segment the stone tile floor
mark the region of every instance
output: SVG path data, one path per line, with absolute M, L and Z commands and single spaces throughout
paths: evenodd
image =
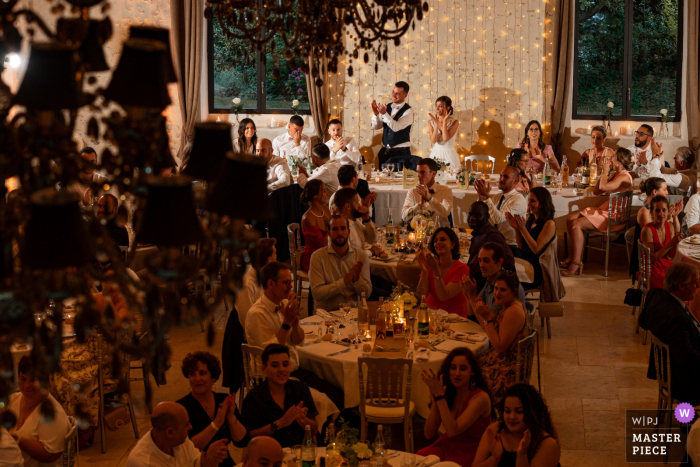
M 656 409 L 657 400 L 657 383 L 646 378 L 649 346 L 641 344 L 641 334 L 635 334 L 635 317 L 631 315 L 631 309 L 623 304 L 625 291 L 631 284 L 627 276 L 627 260 L 624 248 L 612 247 L 609 278 L 604 277 L 601 253 L 592 250 L 582 276 L 564 279 L 566 290 L 564 317 L 551 319 L 552 339 L 547 338 L 545 328 L 540 328 L 536 317 L 540 348 L 540 371 L 542 391 L 551 410 L 562 448 L 561 465 L 566 467 L 621 466 L 625 464 L 624 443 L 624 410 L 630 408 Z M 171 330 L 169 342 L 173 352 L 171 369 L 167 373 L 168 383 L 160 388 L 154 386 L 154 405 L 160 401 L 177 400 L 189 391 L 188 381 L 180 372 L 181 361 L 188 352 L 206 348 L 205 334 L 196 325 Z M 131 449 L 136 443 L 131 426 L 126 426 L 107 436 L 107 453 L 102 455 L 97 432 L 94 445 L 80 453 L 80 466 L 123 466 Z M 144 398 L 143 384 L 135 381 L 132 390 L 140 435 L 151 429 Z M 223 309 L 216 313 L 215 322 L 217 333 L 211 352 L 219 356 L 227 314 Z M 416 421 L 416 448 L 423 446 L 421 421 Z M 537 368 L 533 372 L 532 384 L 537 385 Z M 559 256 L 563 257 L 563 242 L 559 241 Z

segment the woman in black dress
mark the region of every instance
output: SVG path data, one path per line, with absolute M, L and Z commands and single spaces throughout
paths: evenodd
M 239 420 L 240 414 L 236 406 L 235 397 L 229 394 L 213 392 L 212 387 L 221 374 L 221 367 L 218 358 L 207 352 L 197 351 L 186 356 L 182 364 L 183 375 L 189 379 L 191 390 L 190 394 L 177 401 L 187 410 L 192 428 L 189 432 L 189 437 L 198 449 L 205 451 L 211 443 L 221 439 L 232 441 L 236 447 L 246 447 L 249 437 L 245 428 Z M 219 465 L 223 467 L 233 467 L 235 464 L 230 456 Z

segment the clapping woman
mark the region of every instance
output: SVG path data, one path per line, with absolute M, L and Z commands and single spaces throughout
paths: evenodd
M 651 273 L 650 288 L 663 288 L 666 271 L 671 265 L 676 254 L 678 244 L 683 238 L 678 217 L 678 210 L 674 209 L 672 219 L 672 223 L 667 221 L 669 210 L 669 204 L 667 198 L 661 195 L 656 195 L 649 204 L 653 220 L 643 228 L 640 235 L 640 241 L 650 249 Z
M 550 167 L 558 171 L 561 169 L 555 156 L 551 145 L 545 145 L 542 139 L 542 131 L 540 123 L 536 120 L 532 120 L 527 125 L 525 129 L 525 135 L 523 139 L 516 147 L 524 150 L 529 153 L 529 166 L 537 173 L 543 172 L 545 166 L 546 160 L 549 160 Z
M 531 188 L 535 188 L 536 182 L 527 175 L 527 169 L 529 161 L 528 152 L 523 149 L 516 148 L 511 151 L 507 158 L 508 166 L 517 168 L 520 174 L 519 180 L 516 184 L 515 189 L 527 196 Z
M 233 441 L 234 445 L 241 448 L 247 446 L 249 436 L 245 428 L 240 421 L 240 414 L 236 406 L 234 395 L 214 392 L 212 388 L 221 373 L 221 368 L 218 358 L 207 352 L 199 351 L 187 354 L 182 364 L 182 374 L 189 379 L 191 390 L 190 394 L 177 401 L 187 410 L 192 428 L 189 432 L 189 437 L 198 449 L 206 451 L 210 444 L 221 439 Z M 229 455 L 219 466 L 226 467 L 233 467 L 235 464 Z
M 479 445 L 473 467 L 527 467 L 531 465 L 539 467 L 554 467 L 559 465 L 561 452 L 548 407 L 537 390 L 528 384 L 521 383 L 512 386 L 506 391 L 505 396 L 499 407 L 499 421 L 490 425 L 484 434 Z
M 425 438 L 431 439 L 437 436 L 441 425 L 446 429 L 443 434 L 429 446 L 420 450 L 417 455 L 422 456 L 437 455 L 441 461 L 452 461 L 464 467 L 471 466 L 482 435 L 489 425 L 492 411 L 491 394 L 478 362 L 472 351 L 464 346 L 451 351 L 443 362 L 437 376 L 431 371 L 423 370 L 422 379 L 429 389 L 432 403 L 430 413 L 424 427 Z

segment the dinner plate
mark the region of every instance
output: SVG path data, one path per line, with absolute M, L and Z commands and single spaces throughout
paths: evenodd
M 385 259 L 383 259 L 379 257 L 373 257 L 373 259 L 383 262 L 388 262 L 397 261 L 397 260 L 396 256 L 392 255 L 389 255 L 389 257 Z
M 696 242 L 692 242 L 690 241 L 692 237 L 690 237 L 682 240 L 682 242 L 688 244 L 692 245 L 696 245 L 700 246 L 700 239 Z

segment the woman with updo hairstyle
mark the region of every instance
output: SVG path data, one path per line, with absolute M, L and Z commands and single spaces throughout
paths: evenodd
M 649 288 L 663 288 L 666 271 L 671 265 L 676 254 L 678 244 L 683 238 L 677 213 L 672 217 L 672 222 L 668 222 L 669 203 L 666 197 L 662 195 L 656 195 L 649 203 L 652 221 L 643 227 L 640 236 L 640 241 L 650 249 L 651 256 L 650 277 Z
M 426 439 L 432 439 L 439 435 L 440 426 L 444 426 L 444 432 L 429 446 L 418 451 L 417 455 L 426 457 L 430 455 L 437 455 L 442 462 L 451 461 L 465 467 L 470 467 L 473 461 L 483 433 L 489 425 L 493 409 L 491 392 L 474 353 L 466 347 L 459 347 L 451 351 L 444 360 L 437 375 L 431 370 L 423 370 L 422 379 L 430 391 L 431 402 L 430 413 L 423 428 Z
M 318 249 L 327 245 L 328 233 L 327 228 L 331 215 L 330 209 L 328 205 L 328 197 L 325 185 L 320 179 L 313 179 L 308 181 L 304 188 L 300 198 L 301 203 L 309 206 L 309 208 L 302 217 L 301 226 L 305 242 L 305 249 L 302 253 L 300 262 L 302 268 L 305 272 L 309 272 L 310 259 L 311 255 Z
M 529 159 L 527 151 L 516 148 L 511 151 L 507 158 L 507 165 L 518 169 L 520 175 L 518 181 L 515 186 L 516 190 L 521 192 L 523 195 L 527 196 L 530 190 L 536 186 L 535 180 L 529 178 L 526 172 Z
M 539 392 L 529 384 L 520 383 L 510 387 L 498 407 L 499 419 L 488 427 L 483 436 L 479 445 L 473 467 L 511 467 L 522 466 L 555 467 L 559 465 L 561 453 L 557 435 L 546 403 Z
M 243 153 L 253 155 L 255 155 L 257 139 L 256 126 L 254 122 L 251 118 L 245 118 L 241 120 L 238 129 L 238 137 L 233 142 L 233 148 L 235 153 Z
M 591 140 L 592 148 L 585 151 L 579 161 L 578 166 L 588 166 L 593 158 L 594 157 L 598 167 L 602 167 L 603 158 L 610 158 L 614 156 L 614 152 L 613 149 L 604 146 L 607 135 L 607 133 L 604 127 L 599 125 L 592 128 L 591 135 Z
M 572 251 L 561 265 L 561 274 L 565 276 L 571 276 L 582 273 L 583 265 L 581 259 L 584 243 L 584 230 L 597 230 L 601 232 L 606 232 L 609 213 L 609 200 L 598 208 L 590 207 L 578 212 L 569 215 L 566 220 L 568 233 L 572 239 Z M 632 176 L 629 172 L 634 166 L 631 151 L 619 147 L 611 159 L 604 159 L 602 173 L 598 178 L 593 193 L 597 195 L 608 195 L 629 190 L 633 186 Z M 613 227 L 615 231 L 625 229 L 624 224 Z
M 528 165 L 537 173 L 542 173 L 544 169 L 546 160 L 549 160 L 550 167 L 556 171 L 560 171 L 560 166 L 555 156 L 551 145 L 545 145 L 542 139 L 543 134 L 541 124 L 536 120 L 532 120 L 526 125 L 524 138 L 518 144 L 515 148 L 523 149 L 528 153 L 529 157 Z
M 436 101 L 435 107 L 436 111 L 436 116 L 429 112 L 430 122 L 429 120 L 428 130 L 433 147 L 429 157 L 440 161 L 447 165 L 454 170 L 459 169 L 461 165 L 459 155 L 454 147 L 454 143 L 460 122 L 452 117 L 454 112 L 451 99 L 446 96 L 441 96 Z

